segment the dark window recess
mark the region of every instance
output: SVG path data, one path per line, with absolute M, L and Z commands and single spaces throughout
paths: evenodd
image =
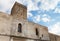
M 39 36 L 39 33 L 37 27 L 36 30 L 36 35 Z
M 22 30 L 22 26 L 20 22 L 18 25 L 18 32 L 20 32 L 21 34 Z
M 41 40 L 41 37 L 40 38 Z
M 43 38 L 43 33 L 42 36 Z

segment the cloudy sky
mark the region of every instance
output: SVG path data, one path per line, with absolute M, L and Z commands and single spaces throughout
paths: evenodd
M 60 35 L 60 1 L 58 0 L 0 0 L 0 11 L 7 13 L 11 14 L 10 13 L 11 9 L 13 5 L 15 2 L 16 1 L 26 6 L 27 6 L 28 9 L 27 12 L 28 10 L 27 15 L 27 19 L 30 21 L 43 25 L 48 27 L 49 31 L 49 32 Z

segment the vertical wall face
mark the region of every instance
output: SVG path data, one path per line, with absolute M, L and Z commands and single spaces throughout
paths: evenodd
M 36 30 L 35 23 L 31 22 L 28 22 L 27 25 L 27 33 L 26 31 L 27 35 L 26 33 L 27 37 L 29 37 L 33 39 L 39 39 L 37 35 L 36 34 Z
M 10 41 L 10 37 L 6 36 L 1 36 L 0 34 L 0 41 Z
M 50 40 L 49 37 L 48 31 L 47 27 L 40 25 L 36 24 L 35 26 L 38 30 L 39 36 L 38 35 L 39 39 L 44 40 L 50 41 L 48 40 Z
M 50 41 L 56 41 L 56 39 L 55 35 L 51 34 L 49 34 L 50 36 Z
M 11 34 L 15 36 L 18 36 L 14 38 L 14 41 L 34 41 L 34 39 L 38 39 L 38 37 L 36 36 L 35 29 L 34 29 L 34 25 L 31 23 L 30 22 L 24 21 L 23 20 L 16 20 L 12 22 L 14 24 L 12 24 L 12 33 Z M 20 23 L 22 24 L 22 32 L 18 32 L 18 25 Z M 26 37 L 21 39 L 21 38 L 17 38 L 17 37 Z M 30 39 L 30 38 L 32 38 Z M 33 39 L 31 40 L 31 39 Z M 28 38 L 28 39 L 27 39 Z
M 56 37 L 57 39 L 57 41 L 60 41 L 60 36 Z
M 59 36 L 49 33 L 50 37 L 50 41 L 60 41 L 60 36 Z
M 11 20 L 12 20 L 10 16 L 9 15 L 4 13 L 0 13 L 0 34 L 5 35 L 10 35 L 11 27 Z
M 14 20 L 12 23 L 12 33 L 11 34 L 15 36 L 24 37 L 35 39 L 38 39 L 37 35 L 36 37 L 36 32 L 34 26 L 34 24 L 29 22 L 25 20 L 26 21 L 22 20 Z M 21 23 L 22 27 L 22 32 L 18 32 L 18 24 Z
M 11 16 L 12 14 L 14 18 L 21 19 L 27 19 L 27 8 L 23 5 L 16 2 L 15 3 L 11 11 Z
M 12 35 L 18 36 L 21 37 L 19 36 L 24 37 L 35 39 L 40 39 L 41 36 L 41 40 L 51 40 L 49 38 L 48 29 L 46 27 L 42 26 L 39 25 L 31 22 L 29 22 L 25 20 L 26 21 L 22 20 L 15 20 L 11 23 L 13 23 L 12 26 Z M 18 32 L 18 24 L 21 23 L 22 25 L 22 32 L 20 32 L 22 33 Z M 35 33 L 37 32 L 38 34 Z M 36 30 L 37 28 L 37 31 Z
M 0 12 L 0 41 L 10 41 L 10 37 L 8 36 L 12 33 L 10 33 L 11 29 L 11 23 L 12 19 L 11 16 L 10 16 L 7 14 Z
M 41 39 L 44 40 L 50 40 L 49 37 L 48 31 L 47 28 L 42 26 L 40 34 L 41 34 Z
M 13 19 L 12 24 L 12 30 L 11 34 L 15 36 L 19 36 L 20 38 L 20 36 L 25 37 L 25 33 L 27 25 L 26 27 L 26 25 L 27 21 L 25 24 L 25 21 L 21 20 L 19 20 Z M 17 31 L 19 30 L 18 26 L 19 28 L 19 24 L 21 24 L 21 32 Z

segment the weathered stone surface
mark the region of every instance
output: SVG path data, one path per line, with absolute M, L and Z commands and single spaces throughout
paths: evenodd
M 27 19 L 27 7 L 23 5 L 16 2 L 13 7 L 11 11 L 11 14 L 14 18 L 19 19 Z
M 11 22 L 12 18 L 7 14 L 0 12 L 0 34 L 9 35 L 10 35 L 11 27 Z
M 6 36 L 1 36 L 0 34 L 0 41 L 10 41 L 10 37 Z
M 49 33 L 50 39 L 50 41 L 60 41 L 60 36 L 53 34 Z

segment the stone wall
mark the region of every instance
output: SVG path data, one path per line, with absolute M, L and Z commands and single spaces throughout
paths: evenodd
M 4 36 L 0 35 L 0 41 L 10 41 L 10 37 L 8 36 Z
M 50 39 L 50 41 L 60 41 L 60 36 L 53 34 L 49 33 Z
M 40 25 L 32 22 L 26 21 L 28 20 L 24 20 L 20 19 L 22 20 L 13 19 L 12 26 L 12 33 L 11 34 L 15 36 L 19 36 L 24 37 L 36 39 L 40 39 L 40 38 L 44 40 L 49 40 L 49 36 L 47 27 Z M 18 30 L 18 24 L 21 23 L 22 25 L 22 33 L 19 33 Z M 37 37 L 36 32 L 36 27 L 38 29 L 38 33 L 39 35 Z
M 0 34 L 6 35 L 10 35 L 11 27 L 11 23 L 12 19 L 11 16 L 8 15 L 8 14 L 0 12 Z
M 11 14 L 14 18 L 21 19 L 26 19 L 27 21 L 27 7 L 23 5 L 16 2 L 15 3 L 13 7 L 12 6 Z

